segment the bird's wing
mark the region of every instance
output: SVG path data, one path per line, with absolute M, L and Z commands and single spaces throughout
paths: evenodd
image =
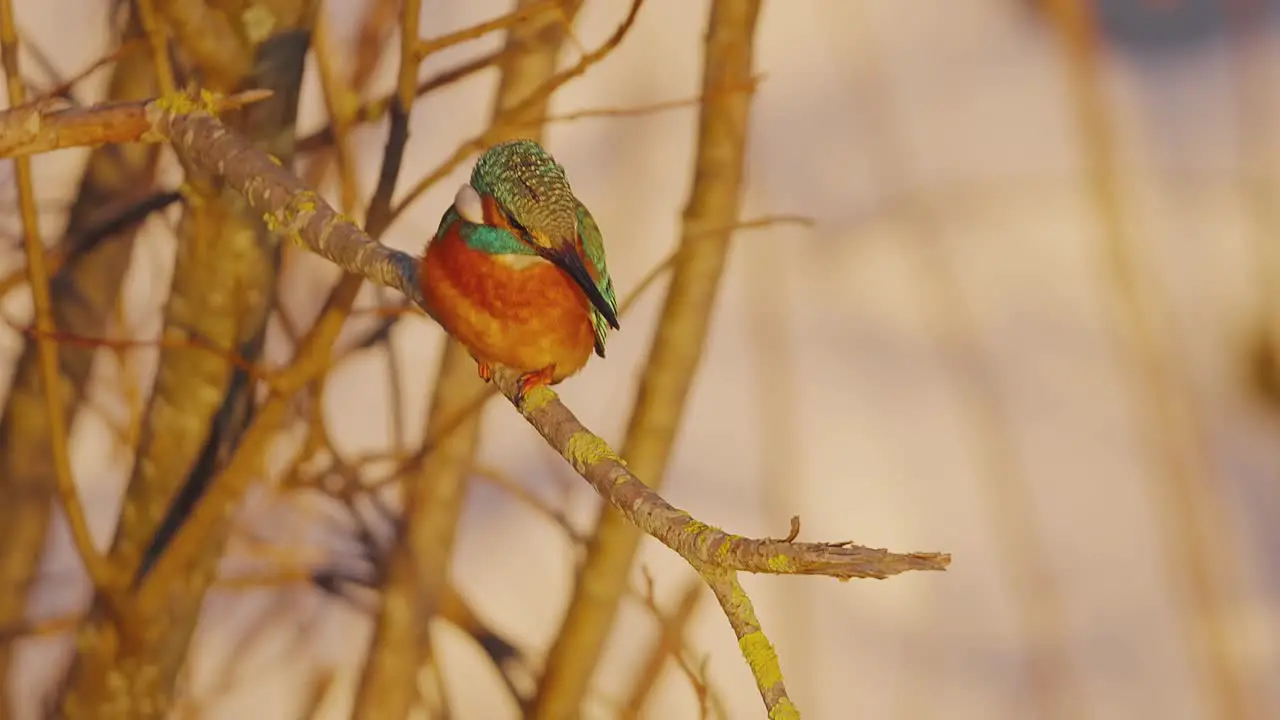
M 611 277 L 608 272 L 602 235 L 593 217 L 582 203 L 577 202 L 578 227 L 583 253 L 595 271 L 597 286 L 612 312 L 612 319 L 616 320 L 617 310 L 617 300 Z M 597 354 L 603 357 L 606 337 L 611 325 L 616 329 L 618 324 L 612 322 L 593 307 L 591 314 L 591 318 L 596 338 L 595 347 Z

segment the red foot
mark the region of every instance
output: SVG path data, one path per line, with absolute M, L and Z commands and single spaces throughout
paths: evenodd
M 479 377 L 486 383 L 491 381 L 492 377 L 492 368 L 487 363 L 483 362 L 477 361 L 477 369 Z
M 549 385 L 554 375 L 555 366 L 553 365 L 539 370 L 523 374 L 520 378 L 516 401 L 517 407 L 522 406 L 525 395 L 536 387 Z

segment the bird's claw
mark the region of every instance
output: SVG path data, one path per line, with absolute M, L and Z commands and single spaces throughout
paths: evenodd
M 515 403 L 518 408 L 523 409 L 524 400 L 527 394 L 534 389 L 541 386 L 549 385 L 554 375 L 554 366 L 550 366 L 546 368 L 521 375 L 515 397 Z
M 487 383 L 491 381 L 493 372 L 491 367 L 488 363 L 482 362 L 477 362 L 477 368 L 478 374 L 481 380 Z

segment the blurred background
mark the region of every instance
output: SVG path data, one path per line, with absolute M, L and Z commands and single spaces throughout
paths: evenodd
M 765 0 L 758 25 L 743 220 L 783 214 L 812 219 L 738 231 L 663 493 L 700 519 L 748 536 L 781 536 L 797 514 L 803 540 L 852 540 L 871 547 L 953 553 L 947 573 L 909 573 L 882 581 L 744 576 L 799 708 L 810 718 L 1280 718 L 1280 77 L 1276 3 L 1259 0 L 950 0 L 946 2 Z M 333 680 L 318 717 L 347 718 L 371 624 L 368 613 L 305 582 L 214 589 L 205 604 L 187 692 L 203 718 L 297 718 L 318 672 Z M 670 109 L 551 122 L 544 139 L 603 228 L 618 294 L 625 295 L 674 248 L 691 183 L 697 108 L 686 104 Z M 453 582 L 490 626 L 540 664 L 559 627 L 574 583 L 574 550 L 564 530 L 490 482 L 470 485 L 453 560 Z M 444 335 L 424 317 L 397 322 L 389 346 L 351 354 L 329 375 L 322 404 L 336 451 L 351 457 L 385 450 L 395 433 L 419 437 Z M 635 108 L 698 96 L 708 2 L 649 0 L 616 53 L 553 95 L 552 113 Z M 100 359 L 71 436 L 74 469 L 100 543 L 109 542 L 133 456 L 114 432 L 122 388 L 149 390 L 157 349 L 141 347 L 124 364 Z M 478 464 L 564 512 L 571 526 L 589 533 L 600 501 L 505 402 L 485 413 Z M 639 298 L 602 359 L 559 388 L 565 403 L 606 440 L 620 444 L 662 302 L 662 282 Z M 26 75 L 45 88 L 90 66 L 113 48 L 109 4 L 95 0 L 17 0 Z M 496 76 L 483 73 L 424 97 L 414 108 L 401 188 L 411 185 L 487 122 Z M 317 504 L 260 487 L 239 517 L 246 537 L 313 558 L 351 556 L 351 529 Z M 686 653 L 729 718 L 761 717 L 760 699 L 722 612 L 704 596 L 685 630 Z M 624 602 L 581 717 L 616 718 L 660 625 L 635 599 Z M 175 212 L 150 219 L 135 248 L 122 311 L 137 338 L 156 336 L 174 254 Z M 463 633 L 442 630 L 437 644 L 454 718 L 518 717 L 487 659 Z M 16 717 L 33 717 L 72 649 L 70 633 L 20 638 L 10 672 Z M 89 596 L 63 525 L 54 523 L 30 615 L 55 618 L 83 607 Z M 391 246 L 419 251 L 469 171 L 469 162 L 414 202 L 382 238 Z M 38 156 L 34 164 L 43 220 L 50 236 L 64 221 L 86 150 Z M 320 259 L 290 254 L 281 302 L 303 317 L 314 315 L 337 274 Z M 669 609 L 695 576 L 676 554 L 646 538 L 632 577 L 651 574 L 656 604 Z M 510 11 L 510 2 L 423 0 L 421 37 L 442 35 Z M 698 717 L 697 694 L 683 672 L 668 662 L 644 716 Z M 346 69 L 367 5 L 358 0 L 323 2 L 334 62 Z M 586 0 L 572 33 L 586 49 L 598 46 L 627 11 L 624 0 Z M 367 194 L 375 185 L 387 123 L 354 129 L 356 176 Z M 308 62 L 297 125 L 304 136 L 326 122 L 316 69 Z M 501 47 L 500 32 L 430 56 L 424 76 Z M 23 266 L 17 213 L 3 218 L 5 271 Z M 394 89 L 396 43 L 361 93 L 376 98 Z M 107 73 L 97 71 L 76 87 L 81 101 L 102 98 Z M 265 357 L 279 364 L 291 353 L 273 320 Z M 25 290 L 3 298 L 6 316 L 30 317 Z M 24 337 L 6 329 L 0 347 L 12 367 Z M 356 337 L 377 321 L 355 317 L 342 337 Z M 1071 8 L 1091 10 L 1096 25 L 1073 23 Z M 6 168 L 0 200 L 16 205 Z M 358 307 L 382 297 L 367 287 Z

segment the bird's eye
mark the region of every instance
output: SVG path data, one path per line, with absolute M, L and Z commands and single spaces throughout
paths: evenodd
M 482 199 L 476 190 L 469 184 L 463 184 L 457 191 L 454 204 L 457 211 L 464 221 L 474 224 L 484 224 L 484 211 Z

